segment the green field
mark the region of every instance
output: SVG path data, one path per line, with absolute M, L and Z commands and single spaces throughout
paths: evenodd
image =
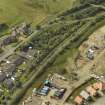
M 10 24 L 14 24 L 18 23 L 22 21 L 32 22 L 35 25 L 39 23 L 41 21 L 46 17 L 51 14 L 66 10 L 67 8 L 71 8 L 72 4 L 74 0 L 0 0 L 0 23 L 3 22 Z M 58 6 L 59 4 L 59 8 Z

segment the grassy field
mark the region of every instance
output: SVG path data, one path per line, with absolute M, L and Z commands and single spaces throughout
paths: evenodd
M 3 22 L 5 22 L 9 24 L 15 24 L 22 21 L 32 22 L 35 26 L 37 24 L 44 19 L 44 18 L 53 13 L 57 13 L 71 7 L 74 0 L 54 0 L 56 1 L 50 0 L 45 0 L 45 3 L 44 0 L 0 0 L 0 23 Z M 58 6 L 59 4 L 59 8 Z

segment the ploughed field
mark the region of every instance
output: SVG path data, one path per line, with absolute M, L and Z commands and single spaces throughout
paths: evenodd
M 97 8 L 91 5 L 90 6 L 91 2 L 88 2 L 88 3 L 78 5 L 78 6 L 74 8 L 56 16 L 56 18 L 50 21 L 42 26 L 38 26 L 34 33 L 23 43 L 22 43 L 16 51 L 16 53 L 17 53 L 27 59 L 27 53 L 29 53 L 29 47 L 31 46 L 34 53 L 34 55 L 30 57 L 31 58 L 27 60 L 30 62 L 28 68 L 26 68 L 26 72 L 25 72 L 17 79 L 22 83 L 22 87 L 18 88 L 15 88 L 15 89 L 12 94 L 8 95 L 9 99 L 9 105 L 13 105 L 17 103 L 20 99 L 26 92 L 27 90 L 32 84 L 37 77 L 40 76 L 45 69 L 44 68 L 50 65 L 58 54 L 60 54 L 65 48 L 69 46 L 71 48 L 76 48 L 85 40 L 86 40 L 91 33 L 101 26 L 104 25 L 105 19 L 105 9 L 101 8 Z M 95 3 L 97 5 L 104 5 L 105 3 L 105 1 L 99 0 L 101 1 L 96 1 L 91 3 Z M 1 102 L 5 101 L 2 98 L 1 97 Z M 15 74 L 17 72 L 16 70 Z M 91 0 L 93 1 L 95 0 Z

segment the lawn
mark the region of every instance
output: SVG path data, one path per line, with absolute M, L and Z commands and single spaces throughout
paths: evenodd
M 46 13 L 45 13 L 41 10 L 39 9 L 37 10 L 31 7 L 26 5 L 24 0 L 0 0 L 0 22 L 5 22 L 9 24 L 15 24 L 22 21 L 33 22 L 37 24 L 40 20 L 47 16 Z

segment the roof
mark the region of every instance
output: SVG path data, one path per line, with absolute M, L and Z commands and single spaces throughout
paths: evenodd
M 13 64 L 6 64 L 4 68 L 6 72 L 11 74 L 16 71 L 16 66 Z
M 77 96 L 74 100 L 74 102 L 78 104 L 79 105 L 81 105 L 83 101 L 83 98 L 79 96 Z
M 13 62 L 16 66 L 20 65 L 20 63 L 21 65 L 24 60 L 22 57 L 18 56 L 17 57 Z
M 90 54 L 91 53 L 93 53 L 95 52 L 91 49 L 89 49 Z
M 93 88 L 97 90 L 97 89 L 102 90 L 103 88 L 103 83 L 102 82 L 98 82 L 93 84 Z
M 47 95 L 50 89 L 49 87 L 45 86 L 38 92 L 38 94 L 43 95 Z
M 11 43 L 16 42 L 16 37 L 14 36 L 10 36 L 6 37 L 3 41 L 3 44 L 6 45 Z
M 80 94 L 80 97 L 81 95 L 84 99 L 88 99 L 90 96 L 87 92 L 83 90 Z
M 19 65 L 24 61 L 24 58 L 18 55 L 13 55 L 9 57 L 8 56 L 8 61 L 9 61 L 14 64 L 18 66 Z
M 95 94 L 96 96 L 96 91 L 92 86 L 88 86 L 86 89 L 86 91 L 90 93 L 90 95 L 94 96 Z
M 101 83 L 103 84 L 102 88 L 104 89 L 101 90 L 105 90 L 105 83 Z
M 49 89 L 49 87 L 47 86 L 45 86 L 44 85 L 43 90 L 48 91 Z
M 13 79 L 7 79 L 6 78 L 5 83 L 9 89 L 12 89 L 14 85 L 13 81 L 11 80 Z
M 0 73 L 0 82 L 3 82 L 6 78 L 6 74 L 4 73 Z

